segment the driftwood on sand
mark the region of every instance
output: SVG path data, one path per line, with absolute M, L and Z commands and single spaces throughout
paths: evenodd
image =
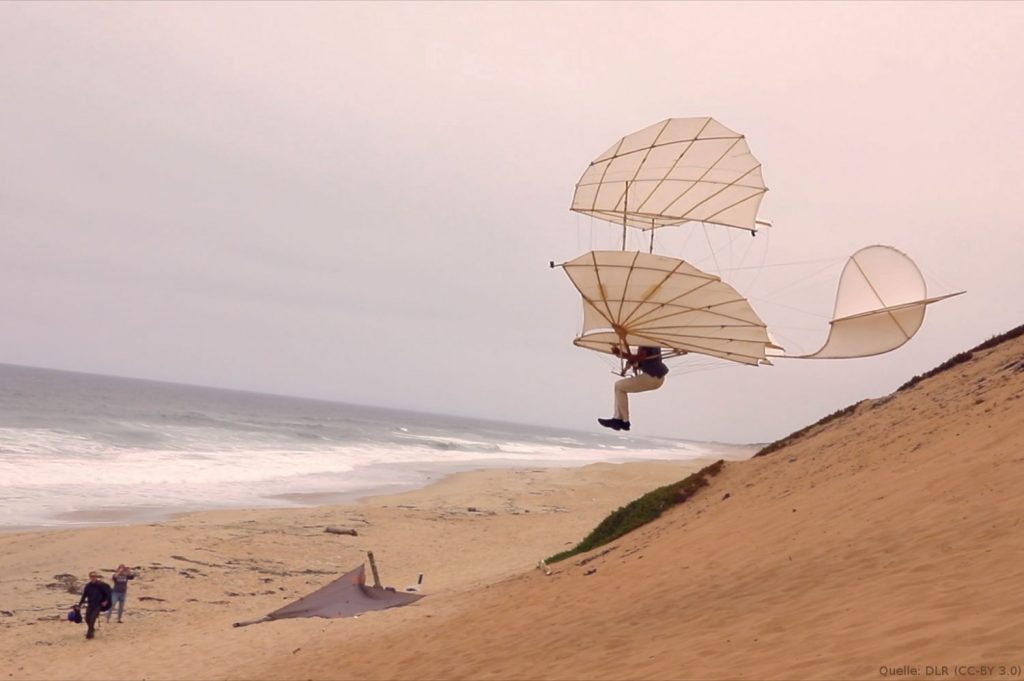
M 331 526 L 325 528 L 324 532 L 329 533 L 343 535 L 358 536 L 357 530 L 349 528 L 342 528 Z

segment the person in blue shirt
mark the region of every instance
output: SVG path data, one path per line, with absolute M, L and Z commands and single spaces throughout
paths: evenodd
M 655 390 L 661 387 L 669 370 L 663 361 L 661 347 L 639 346 L 636 354 L 630 353 L 628 349 L 624 350 L 618 346 L 612 346 L 612 353 L 627 361 L 634 375 L 620 380 L 615 383 L 614 417 L 609 419 L 601 418 L 597 419 L 600 425 L 617 431 L 622 430 L 629 431 L 631 427 L 630 420 L 628 394 Z
M 120 564 L 112 577 L 113 585 L 111 596 L 111 606 L 106 615 L 107 622 L 110 622 L 114 609 L 115 604 L 117 607 L 117 622 L 122 623 L 127 590 L 129 580 L 135 579 L 135 573 L 124 564 Z

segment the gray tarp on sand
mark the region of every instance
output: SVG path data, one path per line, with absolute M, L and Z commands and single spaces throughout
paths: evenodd
M 419 600 L 424 595 L 396 591 L 377 586 L 366 586 L 365 581 L 365 566 L 361 565 L 318 590 L 269 614 L 257 621 L 261 621 L 297 617 L 341 618 L 354 616 L 365 612 L 407 605 Z M 236 623 L 237 627 L 255 622 Z

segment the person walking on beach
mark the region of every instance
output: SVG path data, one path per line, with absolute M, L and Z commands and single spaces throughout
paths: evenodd
M 85 586 L 79 603 L 79 607 L 88 600 L 85 620 L 88 627 L 86 638 L 90 639 L 94 638 L 96 620 L 102 610 L 110 607 L 111 601 L 111 587 L 101 580 L 100 573 L 94 571 L 89 573 L 89 581 Z
M 655 390 L 661 387 L 669 370 L 662 360 L 662 351 L 660 347 L 640 346 L 635 355 L 617 346 L 612 346 L 612 354 L 626 360 L 633 371 L 633 376 L 619 380 L 615 384 L 614 417 L 609 419 L 598 418 L 599 425 L 618 431 L 622 430 L 629 431 L 631 426 L 630 421 L 628 393 L 634 393 Z
M 110 607 L 107 611 L 106 619 L 109 623 L 115 606 L 117 606 L 117 623 L 123 623 L 123 614 L 128 584 L 128 580 L 135 579 L 135 573 L 124 564 L 120 564 L 112 577 L 113 586 L 111 594 Z

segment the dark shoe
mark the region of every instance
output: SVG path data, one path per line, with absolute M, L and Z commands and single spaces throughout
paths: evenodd
M 88 630 L 85 637 L 88 639 L 93 639 L 94 637 L 94 631 L 90 629 L 89 632 Z
M 621 430 L 628 431 L 630 430 L 630 422 L 626 421 L 621 421 L 621 419 L 619 422 Z
M 622 429 L 624 422 L 619 419 L 615 418 L 607 419 L 599 418 L 598 422 L 601 426 L 612 429 L 617 431 Z M 626 425 L 627 429 L 628 429 L 628 424 Z

